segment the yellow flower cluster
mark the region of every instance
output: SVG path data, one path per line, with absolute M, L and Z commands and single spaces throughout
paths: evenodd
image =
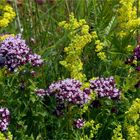
M 102 60 L 105 60 L 106 58 L 105 52 L 100 52 L 96 55 Z
M 6 136 L 2 132 L 0 132 L 0 140 L 7 140 L 8 139 L 8 140 L 12 140 L 12 134 L 10 132 L 7 133 Z M 7 138 L 6 138 L 7 137 Z
M 84 19 L 79 20 L 79 22 L 76 18 L 75 19 L 73 14 L 71 14 L 70 17 L 69 22 L 63 21 L 59 23 L 59 26 L 70 32 L 71 41 L 68 47 L 64 47 L 66 48 L 64 50 L 66 54 L 66 57 L 64 61 L 60 61 L 61 64 L 66 68 L 67 68 L 70 73 L 71 77 L 76 79 L 82 81 L 82 82 L 86 80 L 86 78 L 85 73 L 84 75 L 82 71 L 83 69 L 83 64 L 80 58 L 82 52 L 84 47 L 89 43 L 91 42 L 93 37 L 89 32 L 89 27 Z M 78 31 L 76 30 L 79 29 Z
M 6 39 L 7 37 L 14 36 L 14 34 L 3 34 L 5 35 L 0 35 L 0 42 Z
M 96 53 L 97 51 L 97 55 L 101 60 L 105 60 L 106 58 L 105 52 L 102 51 L 104 47 L 104 45 L 99 39 L 96 32 L 94 32 L 96 31 L 92 32 L 92 35 L 95 41 L 95 46 L 96 44 L 95 51 Z
M 88 140 L 92 140 L 96 134 L 97 134 L 98 130 L 101 126 L 100 124 L 95 124 L 95 121 L 93 120 L 89 120 L 91 121 L 88 121 L 84 124 L 83 128 L 85 129 L 89 128 L 87 129 L 90 129 L 90 133 L 89 136 L 85 135 L 84 137 L 87 139 L 88 137 Z
M 138 125 L 127 125 L 127 129 L 128 133 L 127 140 L 139 140 L 140 138 L 140 133 L 139 135 L 140 129 Z
M 127 34 L 135 29 L 139 26 L 140 26 L 140 18 L 137 18 L 137 16 L 136 7 L 134 6 L 135 0 L 120 0 L 120 4 L 121 6 L 118 10 L 118 17 L 119 25 L 120 29 L 119 36 L 122 37 L 126 36 Z
M 0 28 L 2 28 L 7 27 L 10 22 L 14 19 L 16 15 L 14 11 L 13 12 L 13 8 L 9 5 L 5 3 L 5 0 L 3 0 L 3 1 L 2 5 L 0 2 L 0 13 L 1 11 L 2 15 L 0 15 Z
M 124 139 L 123 139 L 121 131 L 122 128 L 120 124 L 118 125 L 117 126 L 113 131 L 113 135 L 111 139 L 112 140 L 126 140 Z
M 128 138 L 126 139 L 131 140 L 139 140 L 140 138 L 140 132 L 139 134 L 140 130 L 140 99 L 137 98 L 133 103 L 129 110 L 125 113 L 126 117 L 125 115 L 125 121 L 124 125 L 125 123 L 125 128 L 127 131 Z
M 73 13 L 72 12 L 69 16 L 69 22 L 64 21 L 60 22 L 59 21 L 59 26 L 71 31 L 72 31 L 84 25 L 85 23 L 86 25 L 86 21 L 84 19 L 80 19 L 79 21 L 75 18 Z

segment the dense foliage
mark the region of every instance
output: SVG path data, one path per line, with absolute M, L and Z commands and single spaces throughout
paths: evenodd
M 0 3 L 0 140 L 140 140 L 140 31 L 140 0 L 1 0 Z

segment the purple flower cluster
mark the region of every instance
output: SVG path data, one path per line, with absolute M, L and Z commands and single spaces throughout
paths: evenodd
M 130 59 L 129 57 L 125 63 L 130 65 L 134 67 L 135 67 L 136 72 L 137 71 L 140 71 L 140 45 L 136 45 L 138 46 L 135 48 L 133 52 L 133 56 L 130 57 Z M 140 82 L 139 80 L 135 86 L 135 88 L 140 88 Z M 133 63 L 134 61 L 135 59 L 137 62 L 137 64 Z
M 38 89 L 34 91 L 36 92 L 36 94 L 40 97 L 44 97 L 46 94 L 47 93 L 46 90 L 42 89 Z
M 53 94 L 53 92 L 57 99 L 58 99 L 63 102 L 64 101 L 66 101 L 73 104 L 77 104 L 82 105 L 86 103 L 87 103 L 87 102 L 89 99 L 89 91 L 88 93 L 86 88 L 85 92 L 83 89 L 83 91 L 80 89 L 82 85 L 80 82 L 80 81 L 72 79 L 64 79 L 66 80 L 59 81 L 50 85 L 48 90 L 48 94 Z
M 28 46 L 26 45 L 25 40 L 22 40 L 20 35 L 16 35 L 18 36 L 10 36 L 5 39 L 0 45 L 0 56 L 4 58 L 5 58 L 5 66 L 11 71 L 12 71 L 19 67 L 20 66 L 25 64 L 28 63 L 32 64 L 32 66 L 38 66 L 42 65 L 43 61 L 39 55 L 35 54 L 33 54 Z
M 90 82 L 90 86 L 92 90 L 93 90 L 97 93 L 98 97 L 107 97 L 112 99 L 115 98 L 119 98 L 120 94 L 120 92 L 116 87 L 115 81 L 113 77 L 108 77 L 110 78 L 99 78 L 95 80 L 91 80 Z
M 53 113 L 54 115 L 59 116 L 63 115 L 64 113 L 64 109 L 66 108 L 64 103 L 63 102 L 59 102 L 58 100 L 57 105 Z
M 43 62 L 43 60 L 42 60 L 40 55 L 34 54 L 29 54 L 27 58 L 28 62 L 32 64 L 32 66 L 40 66 Z
M 74 121 L 75 127 L 79 129 L 80 129 L 84 126 L 85 122 L 83 119 L 78 119 Z
M 8 128 L 10 117 L 10 113 L 8 109 L 6 108 L 0 108 L 0 131 L 6 131 Z
M 138 45 L 134 50 L 134 54 L 133 55 L 134 59 L 138 60 L 136 61 L 139 62 L 140 62 L 140 45 Z M 135 69 L 138 71 L 140 71 L 140 67 L 139 64 L 138 62 L 137 64 L 137 65 Z
M 140 60 L 140 45 L 138 45 L 134 50 L 134 57 L 138 60 Z

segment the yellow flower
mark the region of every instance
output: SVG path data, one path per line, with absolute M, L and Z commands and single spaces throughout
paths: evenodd
M 124 139 L 123 138 L 121 130 L 122 132 L 121 128 L 122 130 L 122 128 L 120 124 L 116 125 L 118 126 L 113 130 L 113 135 L 111 139 L 112 140 L 126 140 Z
M 0 140 L 4 140 L 9 139 L 7 140 L 12 140 L 12 135 L 9 131 L 6 133 L 7 139 L 5 136 L 1 131 L 0 134 Z
M 89 32 L 89 26 L 87 25 L 83 25 L 81 31 L 82 34 L 88 34 Z
M 97 134 L 98 130 L 101 126 L 100 124 L 96 124 L 94 120 L 89 120 L 91 121 L 88 121 L 85 123 L 83 128 L 87 128 L 90 129 L 90 133 L 88 138 L 91 139 L 93 139 L 96 134 Z
M 96 31 L 92 31 L 94 32 L 91 32 L 91 34 L 94 39 L 98 38 Z
M 6 39 L 7 37 L 14 36 L 14 34 L 6 34 L 4 35 L 0 35 L 0 42 Z
M 101 45 L 96 45 L 96 49 L 95 50 L 96 52 L 100 52 L 103 48 L 103 46 Z
M 106 58 L 106 56 L 104 52 L 101 52 L 97 53 L 97 55 L 101 60 L 105 60 Z
M 16 15 L 14 11 L 13 10 L 13 9 L 10 5 L 3 3 L 3 5 L 0 5 L 0 12 L 1 10 L 3 14 L 4 15 L 0 16 L 0 28 L 2 28 L 7 27 L 10 22 L 14 19 Z
M 117 17 L 119 22 L 119 26 L 120 30 L 118 34 L 121 38 L 127 35 L 127 33 L 128 35 L 130 31 L 135 29 L 140 26 L 140 18 L 137 18 L 137 14 L 136 10 L 137 12 L 135 5 L 134 7 L 135 0 L 120 0 L 120 8 L 118 10 L 118 17 Z
M 138 97 L 132 104 L 128 111 L 125 113 L 125 120 L 124 124 L 125 128 L 127 131 L 127 139 L 129 140 L 133 140 L 131 139 L 135 140 L 139 140 L 140 138 L 140 132 L 139 134 L 140 126 L 139 127 L 138 122 L 140 119 L 140 114 L 139 116 L 140 110 L 140 100 Z
M 86 45 L 87 44 L 91 42 L 93 37 L 92 36 L 89 32 L 89 27 L 84 19 L 79 20 L 79 21 L 75 18 L 73 12 L 69 17 L 69 22 L 63 21 L 59 23 L 59 27 L 60 26 L 66 30 L 68 30 L 71 38 L 70 39 L 70 44 L 66 47 L 64 49 L 65 54 L 66 52 L 66 56 L 65 60 L 59 62 L 70 72 L 71 77 L 81 81 L 83 82 L 87 79 L 86 78 L 85 74 L 83 74 L 83 64 L 80 58 L 83 50 Z M 77 27 L 80 31 L 80 32 L 77 31 Z

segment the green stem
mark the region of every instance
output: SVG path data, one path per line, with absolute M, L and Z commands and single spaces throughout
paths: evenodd
M 69 7 L 68 0 L 65 0 L 66 8 L 67 6 L 68 15 L 70 15 L 70 11 Z
M 71 117 L 72 119 L 71 112 L 71 107 L 72 106 L 68 105 L 67 110 L 67 127 L 68 139 L 71 139 L 71 131 L 70 133 L 71 125 Z
M 14 5 L 16 13 L 17 20 L 17 24 L 19 28 L 21 34 L 23 31 L 20 20 L 19 15 L 19 13 L 16 0 L 14 0 Z

